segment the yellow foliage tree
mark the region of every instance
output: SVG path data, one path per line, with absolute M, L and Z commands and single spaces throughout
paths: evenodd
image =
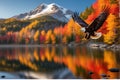
M 71 36 L 71 33 L 72 35 L 74 28 L 77 26 L 74 26 L 74 22 L 73 19 L 70 19 L 68 23 L 67 24 L 68 28 L 67 31 L 67 35 L 70 36 Z
M 22 28 L 20 32 L 19 33 L 19 42 L 23 37 L 23 36 L 25 28 Z
M 72 36 L 70 35 L 72 34 L 80 36 L 80 39 L 83 39 L 85 35 L 84 32 L 81 31 L 81 26 L 74 22 L 73 19 L 70 19 L 70 20 L 67 25 L 68 25 L 68 30 L 67 28 L 68 33 L 67 31 L 68 35 Z
M 51 28 L 50 31 L 49 29 L 46 35 L 46 39 L 45 43 L 50 43 L 50 39 L 51 41 L 50 37 L 52 33 L 52 32 Z
M 114 41 L 116 37 L 115 29 L 117 25 L 117 22 L 115 20 L 118 18 L 114 15 L 110 14 L 107 20 L 108 24 L 107 25 L 108 33 L 106 34 L 104 34 L 104 42 L 109 43 L 107 44 L 112 44 Z
M 36 20 L 34 21 L 30 24 L 31 25 L 26 26 L 26 29 L 28 27 L 30 30 L 34 27 L 40 22 Z
M 39 37 L 39 30 L 37 30 L 34 35 L 34 41 L 37 42 Z

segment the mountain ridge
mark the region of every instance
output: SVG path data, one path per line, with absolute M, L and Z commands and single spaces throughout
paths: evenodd
M 24 20 L 31 19 L 43 16 L 47 16 L 45 15 L 50 16 L 51 16 L 56 19 L 61 21 L 66 22 L 72 17 L 70 16 L 74 13 L 72 11 L 62 7 L 55 3 L 47 4 L 43 3 L 41 4 L 37 7 L 29 12 L 24 13 L 17 15 L 16 15 L 11 18 L 21 19 L 19 20 Z

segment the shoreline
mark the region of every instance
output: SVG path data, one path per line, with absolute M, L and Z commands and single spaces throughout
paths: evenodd
M 86 44 L 82 43 L 84 44 L 77 43 L 74 43 L 70 44 L 0 44 L 0 48 L 5 48 L 3 47 L 7 48 L 8 47 L 9 48 L 10 46 L 10 48 L 14 47 L 18 48 L 16 47 L 48 47 L 55 46 L 53 47 L 65 46 L 72 47 L 81 46 L 85 46 L 91 48 L 105 49 L 113 49 L 117 50 L 120 49 L 120 44 L 116 44 L 118 45 L 114 44 L 110 45 L 103 43 L 88 43 Z
M 26 46 L 25 44 L 2 44 L 2 45 L 0 45 L 0 48 L 2 48 L 2 47 L 4 48 L 4 47 L 46 47 L 46 46 L 50 46 L 50 45 L 47 44 L 41 44 L 39 45 L 39 44 L 27 44 Z M 52 46 L 52 45 L 51 46 Z
M 90 43 L 87 45 L 91 48 L 94 48 L 105 49 L 118 50 L 120 49 L 120 44 L 116 44 L 118 45 L 114 44 L 110 45 L 103 43 Z

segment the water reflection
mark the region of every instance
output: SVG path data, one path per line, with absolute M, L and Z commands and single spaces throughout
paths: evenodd
M 44 73 L 53 72 L 57 70 L 60 70 L 67 67 L 76 77 L 77 78 L 102 78 L 101 74 L 105 74 L 110 75 L 109 78 L 120 78 L 120 73 L 116 72 L 117 73 L 113 73 L 107 70 L 114 67 L 116 68 L 120 68 L 120 56 L 119 51 L 104 50 L 96 49 L 91 49 L 86 47 L 80 46 L 76 47 L 58 46 L 59 47 L 51 46 L 49 47 L 23 47 L 19 48 L 19 47 L 4 48 L 0 48 L 0 71 L 14 72 L 25 71 L 29 71 L 40 72 Z M 91 74 L 90 76 L 89 72 L 93 72 L 92 76 Z

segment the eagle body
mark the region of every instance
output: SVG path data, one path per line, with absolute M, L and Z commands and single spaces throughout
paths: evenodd
M 92 39 L 97 39 L 101 37 L 102 33 L 98 32 L 97 32 L 101 27 L 107 18 L 109 14 L 109 10 L 110 8 L 109 7 L 105 7 L 99 16 L 94 19 L 92 23 L 91 21 L 91 24 L 87 24 L 85 21 L 80 18 L 78 13 L 74 13 L 72 17 L 75 22 L 82 27 L 81 30 L 86 33 L 85 38 L 87 39 L 91 38 Z

